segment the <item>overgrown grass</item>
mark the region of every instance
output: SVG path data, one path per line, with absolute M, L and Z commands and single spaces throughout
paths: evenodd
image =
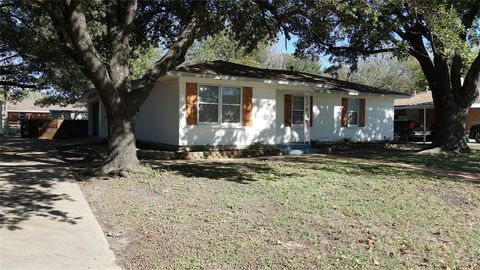
M 125 267 L 133 269 L 325 269 L 373 268 L 386 269 L 451 268 L 474 269 L 480 267 L 480 183 L 447 177 L 425 171 L 311 156 L 268 160 L 234 160 L 226 162 L 186 162 L 147 166 L 144 173 L 132 179 L 84 182 L 82 187 L 105 231 L 120 236 L 107 238 Z

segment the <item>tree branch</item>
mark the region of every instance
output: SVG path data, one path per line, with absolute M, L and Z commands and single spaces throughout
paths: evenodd
M 303 15 L 304 17 L 308 17 L 306 13 L 303 9 L 294 7 L 281 14 L 278 11 L 274 6 L 274 5 L 265 0 L 256 0 L 254 1 L 260 8 L 260 10 L 266 10 L 271 13 L 275 20 L 275 21 L 279 27 L 280 26 L 283 31 L 284 34 L 286 39 L 289 40 L 291 39 L 289 32 L 290 32 L 284 22 L 292 17 L 296 15 Z
M 201 24 L 201 11 L 205 8 L 205 3 L 200 1 L 195 1 L 192 5 L 193 13 L 189 22 L 183 30 L 176 41 L 162 58 L 149 67 L 143 76 L 140 85 L 131 93 L 136 93 L 141 90 L 142 95 L 139 96 L 138 102 L 143 102 L 143 100 L 149 93 L 158 78 L 174 68 L 183 61 L 186 53 L 189 48 L 194 41 L 199 28 Z
M 131 0 L 125 4 L 124 2 L 111 0 L 107 2 L 107 29 L 109 38 L 110 52 L 111 53 L 109 65 L 109 74 L 116 89 L 122 94 L 130 92 L 129 70 L 128 63 L 129 54 L 131 49 L 129 45 L 129 36 L 133 26 L 133 22 L 137 6 L 137 0 Z
M 404 35 L 404 39 L 409 43 L 411 47 L 409 52 L 412 56 L 416 58 L 420 65 L 430 86 L 434 86 L 436 76 L 435 75 L 435 67 L 427 51 L 423 42 L 422 35 L 418 33 L 414 33 L 413 31 L 406 31 Z
M 76 57 L 83 67 L 82 71 L 93 83 L 105 106 L 112 108 L 119 101 L 113 97 L 117 96 L 116 90 L 109 76 L 108 71 L 99 57 L 91 38 L 86 24 L 86 20 L 82 5 L 80 0 L 66 0 L 61 4 L 57 2 L 41 1 L 41 2 L 48 12 L 52 20 L 57 26 L 57 32 L 61 37 L 65 33 L 72 45 Z M 110 105 L 107 101 L 111 102 Z
M 461 82 L 461 70 L 464 62 L 461 56 L 456 53 L 452 58 L 452 62 L 450 74 L 452 87 L 455 93 L 459 92 L 462 87 Z M 462 18 L 462 24 L 465 28 L 465 30 L 469 29 L 472 25 L 475 19 L 478 15 L 480 10 L 480 1 L 473 1 L 472 5 L 469 8 Z M 459 33 L 461 39 L 466 41 L 466 31 Z
M 0 59 L 0 62 L 7 61 L 8 60 L 16 57 L 20 55 L 17 54 L 13 54 L 13 55 L 8 56 L 4 58 Z
M 479 53 L 471 65 L 465 77 L 464 82 L 464 83 L 461 89 L 461 93 L 462 97 L 468 97 L 471 102 L 475 101 L 479 96 L 480 80 L 480 53 Z M 472 105 L 470 104 L 462 104 L 465 106 L 469 107 Z M 465 100 L 467 99 L 462 99 Z
M 123 27 L 123 35 L 126 36 L 131 33 L 131 32 L 133 28 L 133 23 L 135 18 L 135 14 L 137 9 L 137 0 L 130 0 L 125 8 L 125 11 L 123 16 L 124 19 L 122 23 Z
M 3 81 L 0 81 L 0 85 L 5 86 L 11 86 L 23 88 L 34 88 L 37 86 L 32 84 L 18 83 L 20 82 L 5 81 L 1 80 Z
M 354 52 L 359 53 L 363 55 L 368 55 L 381 53 L 392 52 L 396 50 L 396 48 L 387 48 L 377 49 L 359 48 L 347 46 L 337 46 L 320 41 L 319 42 L 320 44 L 328 48 L 328 50 L 333 51 Z M 373 45 L 369 46 L 373 48 Z

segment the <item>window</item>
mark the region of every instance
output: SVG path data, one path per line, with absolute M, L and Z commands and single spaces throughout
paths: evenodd
M 292 121 L 294 125 L 300 125 L 304 124 L 304 97 L 302 96 L 293 96 L 292 99 Z
M 359 99 L 348 99 L 348 110 L 347 114 L 348 118 L 348 125 L 358 125 L 359 111 Z
M 24 112 L 20 112 L 19 115 L 19 119 L 26 119 L 26 113 Z
M 218 118 L 219 92 L 219 86 L 207 86 L 203 85 L 199 87 L 199 122 L 210 123 L 214 123 L 218 122 Z
M 200 85 L 198 95 L 199 98 L 198 103 L 198 118 L 200 123 L 240 123 L 241 119 L 241 87 L 223 87 L 207 85 Z
M 240 123 L 241 105 L 241 89 L 237 87 L 222 87 L 222 123 Z

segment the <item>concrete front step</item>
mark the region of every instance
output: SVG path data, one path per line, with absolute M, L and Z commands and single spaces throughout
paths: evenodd
M 284 155 L 297 155 L 308 154 L 319 153 L 321 149 L 313 148 L 307 144 L 287 144 L 285 145 L 277 145 L 278 148 L 281 149 Z
M 320 149 L 312 148 L 308 149 L 294 149 L 286 150 L 288 149 L 283 150 L 284 155 L 296 155 L 309 154 L 320 153 Z

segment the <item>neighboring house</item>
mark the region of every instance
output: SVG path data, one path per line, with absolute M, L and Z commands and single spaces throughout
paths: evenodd
M 425 122 L 425 127 L 432 130 L 436 129 L 436 123 L 434 107 L 432 95 L 431 91 L 425 91 L 414 95 L 407 99 L 399 99 L 395 100 L 395 119 L 404 120 L 411 120 L 420 122 L 423 127 Z M 468 113 L 465 127 L 465 131 L 468 131 L 471 125 L 480 123 L 480 98 L 475 101 L 475 102 L 471 107 Z
M 26 119 L 53 119 L 78 120 L 87 119 L 87 107 L 80 105 L 66 105 L 68 106 L 52 105 L 43 107 L 35 105 L 35 100 L 29 99 L 24 99 L 17 102 L 6 102 L 5 108 L 6 116 L 6 121 L 8 125 L 14 123 L 18 123 L 19 120 Z
M 314 141 L 340 141 L 346 139 L 354 141 L 378 141 L 393 137 L 394 98 L 407 97 L 400 93 L 301 72 L 281 70 L 262 69 L 221 61 L 214 61 L 201 64 L 180 67 L 160 78 L 154 88 L 140 108 L 136 118 L 136 136 L 139 141 L 154 143 L 171 148 L 185 147 L 199 145 L 232 146 L 242 148 L 257 142 L 268 144 L 283 144 Z M 89 95 L 88 99 L 89 119 L 89 135 L 107 137 L 107 122 L 104 108 L 96 95 Z

